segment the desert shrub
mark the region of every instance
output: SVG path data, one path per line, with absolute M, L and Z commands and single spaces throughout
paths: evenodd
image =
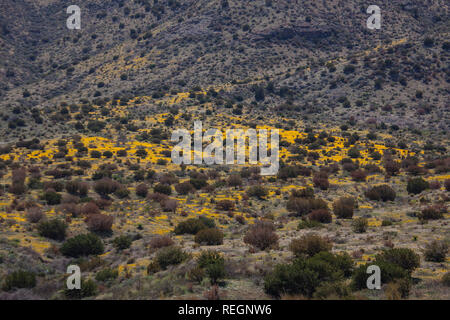
M 194 188 L 198 190 L 203 188 L 207 186 L 208 185 L 206 180 L 204 179 L 195 178 L 191 178 L 189 182 Z
M 291 197 L 298 198 L 314 198 L 314 189 L 310 187 L 305 187 L 307 188 L 297 189 L 293 189 L 291 192 Z
M 195 242 L 200 244 L 213 245 L 221 245 L 223 242 L 223 233 L 219 229 L 213 228 L 209 228 L 207 229 L 203 229 L 198 232 L 195 237 Z
M 26 216 L 27 220 L 31 223 L 36 223 L 40 221 L 44 216 L 43 212 L 42 211 L 39 207 L 32 207 L 27 210 L 27 214 Z
M 197 259 L 197 263 L 199 267 L 204 268 L 205 268 L 209 265 L 216 263 L 220 263 L 224 262 L 224 258 L 223 258 L 222 254 L 217 251 L 213 250 L 203 250 L 205 251 L 201 251 Z
M 384 164 L 384 168 L 387 174 L 392 176 L 398 174 L 400 170 L 400 166 L 401 167 L 399 162 L 390 160 L 387 160 Z
M 60 251 L 63 255 L 71 257 L 77 257 L 91 255 L 95 255 L 103 253 L 104 247 L 102 240 L 95 234 L 90 233 L 88 234 L 81 234 L 66 240 L 61 247 Z
M 306 255 L 311 257 L 318 253 L 322 251 L 330 251 L 332 247 L 331 242 L 327 239 L 314 234 L 309 234 L 300 238 L 292 240 L 289 246 L 290 252 L 291 250 L 296 257 L 300 257 Z
M 448 191 L 450 191 L 450 179 L 446 179 L 444 183 L 445 189 Z
M 242 225 L 246 223 L 244 216 L 240 215 L 235 215 L 235 219 L 239 224 L 243 224 Z
M 115 196 L 121 199 L 123 199 L 129 196 L 130 192 L 125 186 L 121 186 L 123 187 L 119 187 L 114 193 Z
M 321 300 L 330 299 L 335 300 L 350 299 L 352 296 L 352 291 L 350 287 L 341 281 L 335 282 L 325 282 L 321 284 L 316 288 L 312 298 Z
M 279 297 L 284 294 L 291 295 L 296 295 L 300 294 L 308 297 L 312 297 L 318 288 L 326 283 L 334 283 L 339 282 L 351 275 L 352 265 L 352 260 L 347 254 L 341 255 L 335 255 L 328 252 L 321 252 L 313 257 L 307 258 L 299 258 L 290 264 L 280 264 L 276 266 L 274 270 L 267 275 L 264 280 L 264 288 L 265 292 L 275 297 Z
M 321 189 L 322 190 L 326 190 L 328 189 L 330 185 L 328 179 L 328 175 L 326 172 L 322 171 L 320 171 L 313 176 L 313 182 L 314 186 Z
M 264 186 L 258 185 L 254 185 L 256 186 L 252 186 L 247 189 L 246 194 L 250 197 L 255 197 L 259 199 L 263 199 L 264 197 L 268 195 L 268 191 Z
M 156 259 L 157 262 L 162 269 L 166 269 L 168 266 L 180 264 L 182 262 L 187 259 L 187 254 L 180 248 L 176 246 L 168 246 L 170 247 L 166 247 L 162 248 L 157 252 Z
M 427 181 L 420 177 L 417 178 L 409 179 L 407 185 L 407 189 L 408 193 L 416 194 L 420 194 L 423 191 L 429 188 L 429 184 Z
M 425 208 L 418 214 L 418 218 L 422 220 L 434 220 L 441 219 L 443 218 L 443 214 L 438 206 L 429 206 Z
M 382 284 L 386 284 L 395 280 L 396 279 L 409 279 L 408 271 L 404 269 L 398 265 L 384 261 L 376 261 L 369 264 L 361 265 L 357 268 L 353 274 L 352 281 L 352 287 L 356 290 L 367 289 L 367 279 L 371 276 L 367 272 L 367 268 L 372 265 L 375 265 L 379 267 L 381 272 L 381 280 Z
M 187 274 L 187 278 L 191 281 L 195 282 L 200 284 L 204 278 L 206 274 L 204 269 L 197 266 L 190 269 Z
M 447 272 L 447 273 L 443 275 L 442 280 L 441 280 L 444 285 L 448 287 L 450 287 L 450 272 Z
M 435 240 L 431 242 L 427 244 L 426 244 L 424 253 L 426 262 L 427 261 L 438 262 L 444 262 L 448 251 L 448 243 L 445 241 L 439 241 Z
M 433 190 L 437 190 L 441 188 L 441 184 L 438 180 L 434 180 L 429 182 L 429 188 Z
M 206 273 L 211 280 L 212 283 L 216 283 L 218 279 L 223 278 L 225 275 L 224 263 L 225 261 L 223 257 L 219 252 L 211 250 L 202 251 L 197 259 L 198 267 L 206 270 Z
M 79 181 L 69 181 L 65 183 L 65 188 L 68 193 L 73 195 L 86 196 L 88 192 L 89 188 L 89 185 L 86 183 Z
M 55 205 L 60 204 L 62 196 L 58 193 L 54 191 L 50 190 L 48 190 L 44 192 L 41 198 L 43 200 L 49 205 Z
M 318 228 L 322 227 L 322 224 L 319 222 L 312 220 L 306 220 L 301 219 L 299 223 L 297 228 L 300 230 L 303 229 L 307 229 Z
M 391 226 L 393 224 L 392 220 L 388 220 L 384 219 L 383 221 L 382 219 L 382 223 L 381 226 Z
M 93 232 L 111 232 L 111 230 L 113 223 L 113 218 L 114 217 L 103 214 L 91 214 L 93 215 L 89 215 L 86 221 L 88 226 L 88 229 Z
M 151 239 L 149 243 L 150 247 L 154 249 L 158 249 L 163 247 L 167 247 L 173 245 L 174 243 L 174 241 L 167 235 L 158 235 Z
M 14 289 L 25 288 L 32 288 L 36 286 L 36 275 L 34 272 L 22 270 L 17 270 L 7 275 L 2 286 L 2 290 L 6 291 L 10 291 Z
M 322 199 L 310 198 L 299 198 L 291 196 L 286 204 L 286 208 L 297 216 L 302 216 L 307 214 L 315 210 L 327 210 L 328 206 L 326 202 Z
M 360 151 L 355 147 L 348 149 L 348 156 L 353 159 L 355 159 L 361 157 Z
M 57 218 L 54 219 L 40 222 L 38 226 L 38 231 L 41 236 L 55 240 L 64 240 L 66 235 L 67 224 L 63 221 Z
M 254 225 L 250 226 L 244 238 L 244 242 L 258 248 L 262 250 L 276 246 L 278 243 L 278 235 L 274 232 L 275 228 L 272 222 L 264 221 L 257 221 Z
M 104 282 L 115 279 L 118 277 L 118 270 L 116 269 L 108 268 L 104 268 L 96 273 L 95 278 L 98 281 Z
M 183 195 L 187 195 L 187 194 L 195 192 L 195 188 L 194 187 L 190 182 L 186 181 L 175 185 L 175 189 L 178 194 Z
M 118 190 L 120 186 L 118 182 L 111 179 L 107 177 L 105 177 L 95 182 L 94 187 L 94 189 L 100 196 L 104 197 L 108 197 L 108 195 L 113 193 L 117 191 Z
M 355 202 L 354 198 L 350 197 L 342 197 L 337 200 L 333 202 L 333 211 L 336 216 L 336 217 L 344 219 L 349 219 L 353 217 Z
M 96 203 L 92 201 L 89 201 L 83 205 L 80 211 L 81 214 L 86 215 L 93 215 L 100 214 L 100 210 Z
M 241 175 L 238 173 L 233 173 L 228 177 L 227 182 L 228 186 L 232 187 L 236 187 L 235 188 L 242 185 L 243 182 L 242 181 Z
M 225 265 L 223 261 L 217 261 L 217 262 L 207 265 L 205 269 L 206 271 L 207 276 L 209 277 L 212 284 L 216 284 L 220 279 L 224 278 L 226 273 L 225 270 Z
M 148 186 L 146 184 L 142 183 L 137 186 L 136 187 L 135 191 L 137 196 L 145 198 L 147 196 L 148 192 Z
M 166 184 L 159 183 L 154 186 L 154 192 L 157 193 L 168 195 L 171 195 L 172 191 L 172 190 L 171 186 Z
M 367 176 L 367 172 L 365 170 L 361 169 L 358 169 L 351 172 L 351 176 L 353 180 L 358 182 L 362 182 L 366 181 Z
M 312 221 L 316 221 L 322 223 L 331 223 L 332 221 L 332 216 L 330 212 L 326 209 L 316 209 L 318 210 L 314 210 L 308 215 L 308 219 Z
M 395 192 L 390 186 L 386 185 L 378 185 L 380 186 L 375 186 L 368 190 L 367 190 L 365 194 L 368 199 L 377 201 L 381 200 L 385 202 L 386 201 L 394 201 L 396 197 L 396 193 Z
M 221 200 L 216 203 L 216 208 L 219 210 L 226 211 L 230 211 L 234 210 L 235 206 L 234 202 L 230 200 Z
M 354 232 L 359 233 L 364 233 L 367 231 L 368 225 L 368 221 L 366 218 L 361 217 L 354 219 L 352 222 L 352 228 Z
M 376 255 L 376 262 L 382 261 L 400 266 L 402 269 L 406 270 L 410 274 L 418 267 L 420 266 L 420 256 L 412 250 L 408 248 L 394 248 L 383 251 L 383 253 Z
M 115 238 L 114 237 L 113 243 L 114 247 L 118 250 L 122 250 L 127 249 L 131 246 L 132 242 L 132 238 L 128 235 L 121 235 Z
M 200 230 L 210 228 L 214 228 L 215 224 L 213 220 L 202 216 L 201 216 L 197 218 L 191 218 L 181 222 L 176 226 L 174 230 L 175 234 L 197 234 Z
M 66 298 L 71 299 L 81 299 L 93 296 L 95 296 L 98 292 L 96 283 L 91 279 L 83 280 L 82 278 L 81 283 L 81 288 L 79 289 L 70 289 L 66 288 L 64 291 Z

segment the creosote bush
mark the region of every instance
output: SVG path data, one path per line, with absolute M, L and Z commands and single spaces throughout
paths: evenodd
M 408 179 L 407 188 L 408 193 L 413 194 L 419 194 L 423 191 L 429 188 L 429 184 L 427 181 L 420 177 L 416 178 Z
M 318 288 L 326 284 L 330 285 L 334 283 L 339 283 L 352 275 L 353 262 L 348 254 L 334 254 L 327 252 L 320 252 L 312 257 L 306 258 L 307 257 L 298 258 L 289 264 L 280 264 L 275 267 L 273 271 L 266 276 L 264 280 L 264 288 L 266 293 L 278 298 L 284 295 L 302 295 L 308 298 L 313 297 Z
M 185 260 L 186 260 L 188 256 L 180 247 L 174 246 L 168 246 L 170 247 L 166 247 L 159 249 L 156 255 L 156 260 L 158 264 L 162 269 L 166 269 L 168 266 L 172 265 L 176 265 L 181 263 Z
M 38 231 L 41 236 L 55 240 L 64 240 L 66 235 L 67 224 L 63 221 L 57 218 L 54 218 L 54 219 L 46 221 L 41 221 L 38 226 Z
M 82 234 L 66 240 L 61 247 L 60 251 L 63 255 L 71 257 L 78 257 L 82 256 L 102 254 L 104 250 L 104 246 L 102 240 L 95 234 L 90 233 L 88 234 Z

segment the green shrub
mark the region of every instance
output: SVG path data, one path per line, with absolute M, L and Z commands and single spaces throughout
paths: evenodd
M 41 198 L 43 200 L 49 205 L 56 205 L 60 204 L 62 196 L 58 193 L 54 191 L 45 191 Z
M 32 288 L 36 286 L 36 276 L 34 272 L 27 271 L 23 270 L 18 270 L 13 272 L 6 276 L 2 288 L 5 291 L 9 291 L 17 288 Z
M 352 259 L 347 255 L 335 255 L 328 252 L 322 252 L 311 258 L 299 258 L 290 264 L 281 264 L 276 266 L 274 270 L 265 277 L 264 284 L 265 292 L 275 297 L 279 297 L 284 294 L 288 294 L 293 295 L 300 294 L 311 298 L 319 286 L 329 283 L 338 282 L 351 275 L 352 267 Z
M 218 262 L 210 264 L 206 267 L 206 273 L 208 277 L 209 277 L 212 284 L 216 284 L 219 280 L 225 277 L 225 267 L 224 262 Z
M 131 246 L 132 242 L 132 238 L 130 236 L 126 235 L 122 235 L 117 237 L 113 240 L 113 243 L 114 247 L 118 250 L 122 250 L 127 249 Z
M 412 250 L 408 248 L 392 248 L 394 249 L 389 249 L 378 255 L 376 255 L 376 262 L 383 261 L 400 266 L 402 268 L 407 271 L 411 274 L 416 268 L 420 266 L 420 256 Z
M 218 252 L 213 250 L 205 250 L 207 251 L 202 251 L 197 259 L 197 263 L 199 267 L 204 268 L 205 268 L 209 265 L 217 263 L 223 263 L 224 259 L 222 255 Z
M 172 189 L 170 185 L 158 183 L 158 184 L 154 186 L 154 191 L 155 193 L 159 193 L 169 195 L 171 195 L 172 191 Z
M 303 236 L 300 238 L 292 240 L 289 246 L 290 251 L 297 257 L 302 257 L 300 256 L 306 255 L 311 257 L 320 252 L 325 251 L 331 251 L 332 245 L 329 240 L 314 234 L 309 234 Z
M 104 247 L 102 240 L 95 234 L 90 233 L 86 234 L 78 235 L 65 241 L 63 245 L 61 246 L 60 250 L 63 255 L 71 257 L 77 257 L 89 255 L 94 254 L 94 255 L 103 253 Z
M 354 232 L 359 233 L 365 233 L 368 227 L 368 221 L 366 218 L 360 217 L 355 219 L 352 222 L 352 227 Z
M 367 289 L 367 279 L 371 276 L 367 272 L 367 268 L 372 265 L 375 265 L 379 267 L 381 272 L 381 283 L 384 284 L 391 282 L 397 279 L 409 278 L 409 275 L 407 271 L 398 265 L 383 261 L 376 261 L 369 264 L 361 265 L 356 269 L 353 275 L 352 282 L 352 287 L 357 290 Z
M 316 288 L 313 297 L 315 299 L 319 299 L 323 300 L 328 299 L 336 300 L 349 299 L 352 297 L 352 292 L 350 287 L 343 282 L 324 282 Z
M 420 177 L 416 178 L 415 178 L 408 180 L 407 187 L 408 194 L 409 193 L 415 194 L 419 194 L 423 191 L 429 188 L 429 184 L 427 181 Z
M 254 185 L 256 186 L 252 186 L 247 189 L 246 194 L 250 197 L 255 197 L 259 199 L 262 199 L 268 195 L 268 191 L 264 186 L 258 185 Z
M 81 288 L 79 289 L 70 289 L 66 288 L 64 291 L 65 296 L 69 299 L 80 299 L 88 297 L 95 296 L 97 293 L 97 286 L 95 282 L 91 279 L 85 280 L 81 279 Z
M 444 262 L 448 251 L 448 243 L 445 241 L 439 241 L 435 240 L 430 243 L 426 244 L 424 253 L 426 262 L 427 261 L 436 262 Z
M 105 268 L 96 273 L 95 279 L 98 281 L 104 282 L 110 280 L 116 279 L 118 276 L 118 270 L 116 269 L 109 268 Z
M 322 224 L 319 222 L 312 220 L 301 220 L 299 223 L 297 228 L 301 230 L 302 229 L 307 229 L 318 228 L 322 227 Z
M 168 246 L 170 247 L 165 247 L 161 249 L 157 252 L 156 259 L 157 262 L 162 269 L 166 269 L 169 265 L 175 265 L 179 264 L 188 258 L 186 253 L 184 253 L 182 249 L 176 246 Z
M 201 216 L 197 218 L 191 218 L 181 222 L 176 226 L 174 230 L 175 234 L 196 234 L 201 230 L 209 228 L 215 228 L 215 221 L 206 217 Z
M 41 236 L 55 240 L 64 240 L 66 235 L 67 224 L 63 221 L 57 218 L 47 221 L 41 221 L 38 226 L 38 231 Z
M 213 228 L 209 228 L 207 229 L 203 229 L 198 232 L 195 237 L 195 242 L 200 244 L 213 245 L 221 245 L 223 242 L 223 233 L 219 229 Z

